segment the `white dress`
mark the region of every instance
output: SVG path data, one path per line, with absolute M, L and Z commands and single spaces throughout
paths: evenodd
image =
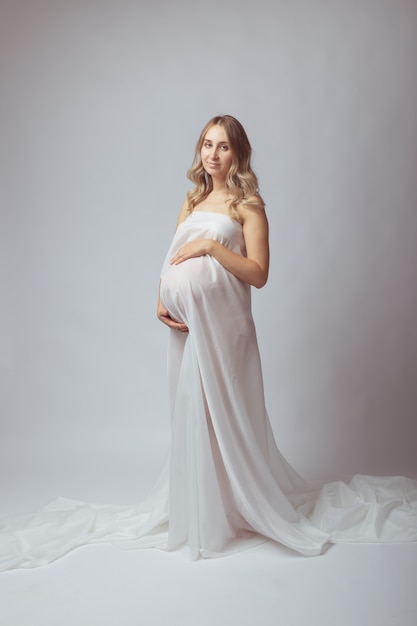
M 192 558 L 220 556 L 267 540 L 274 540 L 304 555 L 319 555 L 327 543 L 337 541 L 417 541 L 417 482 L 403 477 L 383 477 L 355 476 L 350 485 L 340 482 L 326 484 L 319 490 L 312 489 L 283 458 L 275 443 L 265 406 L 261 366 L 251 308 L 251 289 L 209 255 L 190 259 L 178 265 L 170 265 L 169 260 L 184 243 L 199 238 L 213 238 L 239 254 L 246 255 L 241 224 L 224 214 L 194 211 L 178 228 L 168 252 L 161 274 L 160 299 L 172 317 L 187 324 L 189 333 L 170 331 L 168 368 L 172 435 L 170 456 L 155 487 L 144 503 L 128 506 L 96 505 L 59 498 L 36 513 L 3 520 L 0 532 L 0 569 L 38 566 L 51 561 L 80 545 L 97 542 L 109 542 L 124 548 L 156 547 L 171 550 L 187 544 Z

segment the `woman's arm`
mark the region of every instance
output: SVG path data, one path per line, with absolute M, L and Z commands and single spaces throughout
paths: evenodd
M 167 309 L 163 307 L 160 300 L 159 292 L 158 290 L 157 311 L 157 316 L 159 320 L 165 324 L 170 328 L 177 330 L 181 332 L 188 332 L 188 327 L 184 323 L 175 321 L 171 318 Z M 183 202 L 177 221 L 176 228 L 185 220 L 188 214 L 188 203 L 187 198 Z
M 176 230 L 180 224 L 185 220 L 188 215 L 188 201 L 187 196 L 184 200 L 180 210 L 176 225 Z
M 212 256 L 239 279 L 258 288 L 263 287 L 267 282 L 269 266 L 268 222 L 263 208 L 246 208 L 239 211 L 242 220 L 247 256 L 245 257 L 232 251 L 222 244 L 215 240 L 209 239 L 196 240 L 188 243 L 181 248 L 171 260 L 171 264 L 178 264 L 190 258 L 208 254 Z

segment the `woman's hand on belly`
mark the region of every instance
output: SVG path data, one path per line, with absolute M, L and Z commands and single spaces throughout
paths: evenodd
M 160 301 L 158 299 L 157 311 L 157 315 L 158 319 L 169 327 L 169 328 L 177 330 L 181 332 L 188 332 L 188 327 L 184 323 L 175 321 L 171 318 L 167 309 L 163 307 Z
M 170 261 L 170 265 L 176 265 L 181 263 L 186 260 L 210 254 L 210 252 L 212 241 L 211 239 L 199 239 L 187 243 L 179 249 Z

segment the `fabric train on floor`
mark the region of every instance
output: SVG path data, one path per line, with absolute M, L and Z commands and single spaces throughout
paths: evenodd
M 59 498 L 35 513 L 2 520 L 0 530 L 0 569 L 36 567 L 50 562 L 79 546 L 91 543 L 109 542 L 126 549 L 151 547 L 172 550 L 187 544 L 192 558 L 222 556 L 272 539 L 304 555 L 319 555 L 330 542 L 401 542 L 417 540 L 417 481 L 401 477 L 355 476 L 350 484 L 334 482 L 313 490 L 289 465 L 277 449 L 265 407 L 262 376 L 255 329 L 251 312 L 250 287 L 237 279 L 210 256 L 197 257 L 171 267 L 169 260 L 185 242 L 200 238 L 212 238 L 245 256 L 242 228 L 238 222 L 223 214 L 194 211 L 177 229 L 162 270 L 160 293 L 162 303 L 174 318 L 185 322 L 190 330 L 187 334 L 170 331 L 169 354 L 169 384 L 172 438 L 170 455 L 158 481 L 148 498 L 139 505 L 123 506 L 97 505 Z

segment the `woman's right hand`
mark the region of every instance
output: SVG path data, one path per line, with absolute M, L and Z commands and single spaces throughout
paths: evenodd
M 158 300 L 157 312 L 157 316 L 159 320 L 168 326 L 169 328 L 177 330 L 181 332 L 188 332 L 188 327 L 184 323 L 175 321 L 171 318 L 167 309 L 163 307 L 160 301 Z

